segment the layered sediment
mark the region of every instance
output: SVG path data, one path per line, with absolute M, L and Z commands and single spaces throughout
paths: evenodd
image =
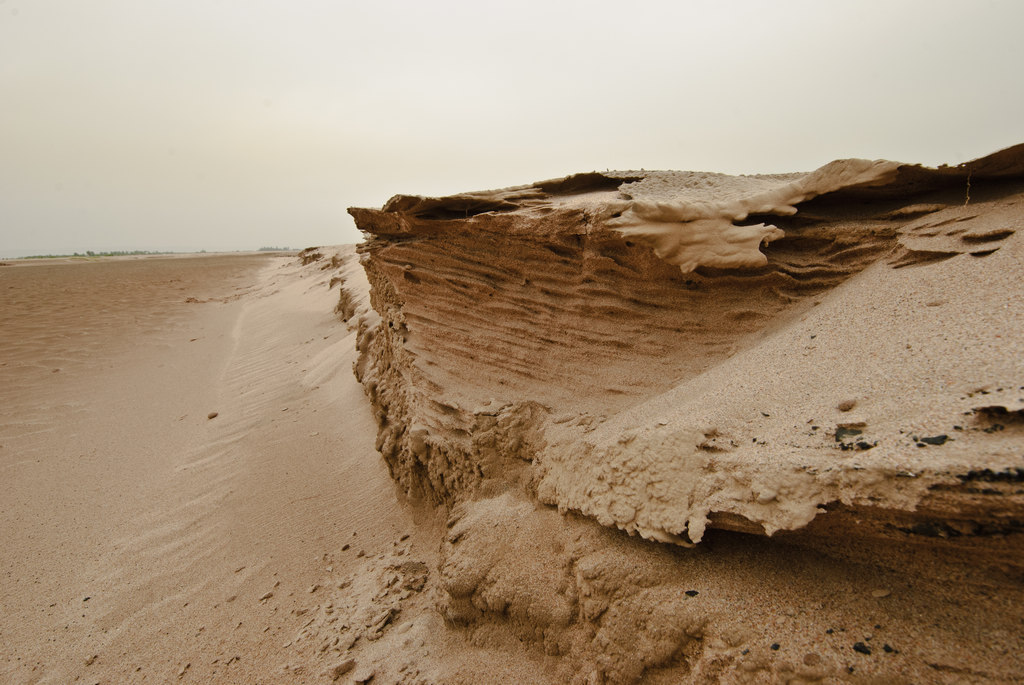
M 677 549 L 702 542 L 712 529 L 735 531 L 829 553 L 898 571 L 925 557 L 934 561 L 932 575 L 952 572 L 1017 596 L 1024 565 L 1024 287 L 1024 145 L 965 164 L 935 169 L 884 161 L 840 160 L 809 174 L 734 177 L 719 174 L 639 171 L 588 173 L 513 188 L 436 198 L 396 195 L 381 210 L 349 210 L 368 240 L 359 248 L 374 311 L 361 316 L 357 373 L 371 401 L 379 428 L 377 445 L 401 489 L 452 511 L 442 570 L 447 619 L 473 626 L 495 612 L 551 654 L 574 654 L 572 663 L 610 681 L 630 681 L 674 663 L 701 673 L 720 657 L 736 668 L 743 659 L 723 656 L 731 643 L 723 623 L 708 633 L 709 613 L 695 613 L 670 571 L 612 581 L 615 556 L 626 554 L 615 528 Z M 654 607 L 671 614 L 627 630 L 607 626 L 633 621 Z M 485 531 L 496 527 L 520 542 L 489 550 Z M 651 551 L 638 566 L 672 564 L 673 552 Z M 606 572 L 588 571 L 586 558 L 603 548 Z M 800 678 L 815 679 L 839 672 L 814 662 Z M 679 635 L 643 633 L 656 625 L 673 626 Z M 646 635 L 643 650 L 615 644 Z M 497 573 L 509 553 L 520 571 Z M 714 635 L 726 645 L 717 657 L 707 651 Z M 521 589 L 530 583 L 543 585 L 551 596 Z

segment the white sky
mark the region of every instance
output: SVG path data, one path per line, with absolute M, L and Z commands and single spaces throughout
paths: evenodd
M 592 169 L 658 168 L 754 173 L 809 170 L 841 157 L 885 158 L 933 165 L 962 162 L 1024 141 L 1024 1 L 941 1 L 564 1 L 343 0 L 0 0 L 0 254 L 140 249 L 215 250 L 354 242 L 360 237 L 344 210 L 349 206 L 379 206 L 395 193 L 431 195 L 509 186 Z

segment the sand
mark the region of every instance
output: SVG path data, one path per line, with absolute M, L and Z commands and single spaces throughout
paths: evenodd
M 204 682 L 330 683 L 1016 682 L 1024 668 L 1022 445 L 1024 198 L 1018 152 L 1010 150 L 961 167 L 931 170 L 888 162 L 839 161 L 810 174 L 739 177 L 689 172 L 607 172 L 447 198 L 396 197 L 381 210 L 352 210 L 368 242 L 299 253 L 10 262 L 0 267 L 0 509 L 0 607 L 0 681 L 13 683 Z
M 838 160 L 808 174 L 738 177 L 690 172 L 593 172 L 511 188 L 436 198 L 395 196 L 381 209 L 349 210 L 369 239 L 361 247 L 376 317 L 364 323 L 357 372 L 376 411 L 379 449 L 404 492 L 451 512 L 442 552 L 439 612 L 480 645 L 511 636 L 550 657 L 554 682 L 1012 681 L 1020 671 L 1024 505 L 1021 416 L 1024 405 L 1024 299 L 1019 277 L 1024 260 L 1024 145 L 958 166 L 933 169 L 881 160 Z
M 328 565 L 343 574 L 351 558 L 330 559 L 342 537 L 375 554 L 389 547 L 400 531 L 411 531 L 408 513 L 396 506 L 385 471 L 373 452 L 372 420 L 343 358 L 352 352 L 348 331 L 332 316 L 333 299 L 319 273 L 295 274 L 294 259 L 230 256 L 58 263 L 18 263 L 1 271 L 4 421 L 0 429 L 3 525 L 0 681 L 11 682 L 167 682 L 183 671 L 197 681 L 254 681 L 288 662 L 286 644 L 304 619 L 292 611 L 310 603 L 309 586 L 323 581 Z M 337 363 L 325 369 L 312 363 L 326 350 Z M 344 522 L 330 515 L 341 508 L 348 512 Z

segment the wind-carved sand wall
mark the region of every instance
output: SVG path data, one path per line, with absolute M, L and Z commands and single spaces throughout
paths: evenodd
M 883 161 L 840 160 L 809 174 L 736 177 L 688 172 L 591 172 L 515 188 L 434 198 L 396 195 L 380 210 L 349 210 L 368 239 L 360 248 L 377 317 L 362 323 L 356 372 L 372 402 L 379 427 L 378 446 L 396 480 L 407 493 L 451 508 L 453 532 L 473 521 L 505 516 L 519 532 L 533 525 L 524 512 L 547 505 L 563 515 L 555 529 L 588 520 L 652 540 L 690 546 L 716 528 L 773 536 L 826 549 L 842 538 L 939 547 L 949 558 L 986 559 L 1012 576 L 1024 570 L 1020 541 L 1024 528 L 1024 299 L 1020 282 L 1024 252 L 1024 145 L 964 165 L 932 169 Z M 489 610 L 522 612 L 523 629 L 555 653 L 573 653 L 612 680 L 628 680 L 675 658 L 703 630 L 694 623 L 663 659 L 657 647 L 643 659 L 627 650 L 602 667 L 588 620 L 581 575 L 552 580 L 569 612 L 530 618 L 530 601 L 557 607 L 557 597 L 518 599 L 487 586 L 487 551 L 459 552 L 475 534 L 463 530 L 447 542 L 448 618 L 470 622 Z

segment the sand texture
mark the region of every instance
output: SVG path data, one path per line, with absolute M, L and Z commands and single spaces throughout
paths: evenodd
M 688 172 L 592 172 L 525 186 L 439 198 L 396 196 L 380 210 L 349 210 L 369 239 L 360 248 L 376 314 L 362 325 L 357 368 L 378 420 L 377 446 L 404 492 L 451 512 L 441 562 L 441 612 L 472 641 L 510 635 L 555 658 L 558 682 L 856 681 L 917 682 L 1014 679 L 1020 672 L 1024 511 L 1024 145 L 964 165 L 934 169 L 885 161 L 839 160 L 808 174 L 739 177 Z
M 734 177 L 711 173 L 638 171 L 587 173 L 513 188 L 436 198 L 399 195 L 379 210 L 350 209 L 368 240 L 359 246 L 312 248 L 293 254 L 12 262 L 0 266 L 0 527 L 0 682 L 23 683 L 752 683 L 1021 683 L 1024 649 L 1024 145 L 957 167 L 928 168 L 885 161 L 841 160 L 806 174 Z

